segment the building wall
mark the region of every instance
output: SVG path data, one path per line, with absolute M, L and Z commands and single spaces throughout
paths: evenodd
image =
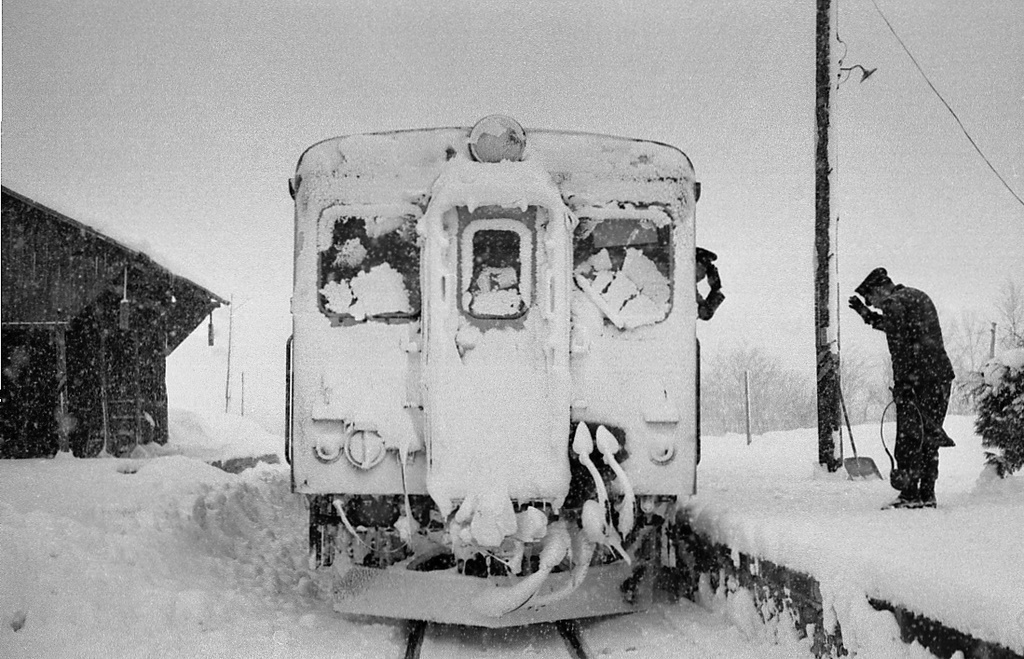
M 58 450 L 58 426 L 56 416 L 58 387 L 55 349 L 51 327 L 4 328 L 2 340 L 2 384 L 0 388 L 0 457 L 27 458 L 53 456 Z
M 222 301 L 208 291 L 164 269 L 149 258 L 77 222 L 3 188 L 1 235 L 3 380 L 0 390 L 0 457 L 46 457 L 65 445 L 78 457 L 96 456 L 105 450 L 114 455 L 128 454 L 137 444 L 168 441 L 165 357 Z
M 76 315 L 107 286 L 121 275 L 127 262 L 126 253 L 115 244 L 101 239 L 95 233 L 54 220 L 38 208 L 12 201 L 5 195 L 2 220 L 2 248 L 3 298 L 2 321 L 35 322 L 67 322 Z
M 132 314 L 130 330 L 123 330 L 117 322 L 116 305 L 108 303 L 91 306 L 67 325 L 3 326 L 3 385 L 0 397 L 0 458 L 51 457 L 65 438 L 72 453 L 78 457 L 94 457 L 105 450 L 112 455 L 127 455 L 136 445 L 152 442 L 163 444 L 168 440 L 164 342 L 161 332 L 147 330 L 156 320 L 146 314 Z M 61 378 L 59 342 L 64 341 L 65 367 Z

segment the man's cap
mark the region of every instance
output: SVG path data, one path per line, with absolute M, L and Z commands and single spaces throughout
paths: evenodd
M 878 286 L 892 283 L 887 273 L 886 269 L 882 267 L 878 267 L 871 271 L 862 282 L 854 291 L 861 296 L 866 296 L 867 293 Z
M 701 247 L 696 247 L 696 261 L 699 263 L 709 264 L 717 259 L 717 254 Z

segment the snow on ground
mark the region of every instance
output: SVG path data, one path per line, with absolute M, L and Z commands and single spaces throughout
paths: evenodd
M 239 417 L 174 412 L 170 455 L 136 459 L 0 460 L 0 657 L 362 657 L 401 656 L 404 626 L 397 622 L 343 617 L 333 611 L 323 577 L 311 574 L 306 561 L 306 513 L 302 497 L 290 493 L 287 466 L 263 464 L 235 476 L 191 456 L 244 452 L 246 436 L 258 455 L 274 441 Z M 749 448 L 740 437 L 706 438 L 700 474 L 702 491 L 692 505 L 705 529 L 720 538 L 817 575 L 839 610 L 846 640 L 859 644 L 859 657 L 929 657 L 921 648 L 900 644 L 892 615 L 857 608 L 854 584 L 901 604 L 924 603 L 932 614 L 1019 649 L 1020 627 L 1010 630 L 1019 612 L 1021 550 L 1019 543 L 1024 501 L 1018 480 L 976 485 L 982 452 L 966 418 L 946 423 L 961 445 L 943 454 L 938 511 L 878 511 L 892 493 L 884 483 L 851 482 L 815 469 L 813 430 L 757 437 Z M 758 624 L 750 599 L 707 592 L 700 606 L 659 597 L 647 613 L 585 621 L 582 634 L 596 657 L 790 657 L 807 656 L 808 640 L 797 641 L 790 630 Z M 550 646 L 551 626 L 501 631 L 439 627 L 429 632 L 427 645 L 445 657 L 550 656 L 537 648 Z M 923 560 L 917 565 L 896 555 L 911 549 Z M 871 445 L 866 429 L 855 429 L 866 453 Z
M 862 637 L 867 641 L 865 594 L 921 613 L 984 640 L 1000 643 L 1019 653 L 1024 652 L 1024 485 L 1020 474 L 1001 481 L 985 469 L 981 439 L 973 432 L 973 417 L 949 417 L 944 427 L 959 445 L 941 451 L 936 510 L 879 510 L 897 495 L 885 480 L 850 481 L 843 470 L 830 475 L 818 466 L 816 430 L 776 433 L 754 438 L 750 446 L 742 435 L 706 439 L 703 443 L 704 459 L 699 470 L 699 495 L 688 505 L 697 518 L 697 528 L 735 549 L 814 575 L 822 585 L 823 595 L 836 608 L 846 646 L 856 650 Z M 887 478 L 890 466 L 875 424 L 853 428 L 861 456 L 871 456 Z M 887 425 L 884 432 L 890 447 L 895 429 Z
M 340 619 L 318 594 L 306 567 L 306 514 L 302 498 L 290 493 L 287 467 L 263 464 L 235 476 L 184 455 L 170 455 L 149 459 L 74 459 L 0 461 L 0 657 L 275 657 L 317 657 L 336 656 L 337 647 L 345 647 L 345 657 L 380 657 L 381 647 L 398 646 L 400 638 L 395 624 L 350 623 Z M 197 446 L 199 437 L 191 436 L 181 449 Z
M 204 461 L 225 463 L 230 460 L 249 457 L 276 456 L 279 462 L 285 462 L 283 438 L 269 433 L 253 418 L 224 414 L 195 413 L 187 410 L 171 409 L 169 413 L 169 450 Z

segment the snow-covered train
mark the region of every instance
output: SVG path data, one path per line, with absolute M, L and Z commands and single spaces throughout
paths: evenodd
M 342 612 L 487 626 L 504 626 L 637 610 L 650 602 L 651 565 L 672 566 L 675 559 L 670 534 L 677 502 L 694 493 L 698 452 L 694 212 L 699 189 L 690 160 L 677 148 L 650 141 L 552 130 L 524 130 L 509 117 L 491 115 L 470 128 L 441 128 L 345 136 L 317 143 L 302 154 L 289 188 L 295 203 L 293 332 L 288 351 L 288 450 L 294 490 L 309 496 L 310 559 L 317 568 L 335 571 L 336 608 Z

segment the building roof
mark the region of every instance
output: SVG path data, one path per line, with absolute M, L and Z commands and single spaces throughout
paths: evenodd
M 212 310 L 228 302 L 192 280 L 172 271 L 144 252 L 129 246 L 89 226 L 2 186 L 2 321 L 4 325 L 56 324 L 67 323 L 104 296 L 130 297 L 138 304 L 157 308 L 166 322 L 169 349 L 176 347 Z

